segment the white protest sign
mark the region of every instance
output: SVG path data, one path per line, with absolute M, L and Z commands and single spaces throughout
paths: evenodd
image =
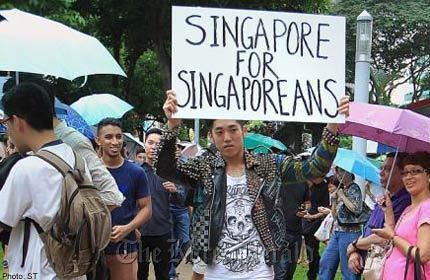
M 345 17 L 245 10 L 181 7 L 172 7 L 172 89 L 176 91 L 179 107 L 175 117 L 181 118 L 264 120 L 311 122 L 344 122 L 344 116 L 337 113 L 338 104 L 345 91 Z

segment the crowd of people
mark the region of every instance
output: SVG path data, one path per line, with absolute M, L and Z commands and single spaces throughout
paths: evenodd
M 4 115 L 0 122 L 7 127 L 5 158 L 0 163 L 0 237 L 5 253 L 4 268 L 11 277 L 34 275 L 33 279 L 149 279 L 149 264 L 153 264 L 156 279 L 178 279 L 177 268 L 190 248 L 193 261 L 193 279 L 293 279 L 304 241 L 309 265 L 307 279 L 333 279 L 340 266 L 343 279 L 359 279 L 376 273 L 380 279 L 413 279 L 417 269 L 425 275 L 430 275 L 430 156 L 427 152 L 388 154 L 381 168 L 380 183 L 387 190 L 382 197 L 372 197 L 375 203 L 372 211 L 367 205 L 362 192 L 353 174 L 339 167 L 331 168 L 339 143 L 337 124 L 327 124 L 322 133 L 322 140 L 310 156 L 294 157 L 281 154 L 256 154 L 244 149 L 244 136 L 247 131 L 243 121 L 216 119 L 208 122 L 212 148 L 192 156 L 180 154 L 183 147 L 178 139 L 181 120 L 173 117 L 178 108 L 175 92 L 169 90 L 163 107 L 167 120 L 166 129 L 152 128 L 145 132 L 145 148 L 136 150 L 134 163 L 124 157 L 124 137 L 121 121 L 111 118 L 103 119 L 97 126 L 96 147 L 84 136 L 55 117 L 55 92 L 50 84 L 40 79 L 7 88 L 1 104 Z M 59 212 L 66 206 L 80 207 L 72 200 L 81 195 L 84 199 L 86 187 L 99 190 L 82 206 L 86 215 L 75 233 L 67 225 L 76 221 L 76 213 L 70 212 L 65 222 L 59 219 Z M 320 257 L 320 240 L 316 234 L 328 217 L 332 217 L 325 249 Z M 57 156 L 70 168 L 70 176 L 61 172 L 56 163 L 41 159 L 41 150 Z M 98 231 L 103 227 L 97 224 L 94 213 L 108 215 L 110 232 Z M 80 244 L 95 244 L 94 240 L 108 240 L 103 248 L 92 248 L 89 258 Z M 344 97 L 339 104 L 339 113 L 349 115 L 349 99 Z M 63 194 L 71 183 L 72 179 L 79 189 L 69 196 Z M 369 265 L 369 261 L 382 257 L 375 252 L 384 252 L 380 268 Z M 102 201 L 106 210 L 90 203 L 92 199 Z M 74 249 L 68 255 L 61 251 L 61 246 Z M 57 252 L 64 255 L 65 264 L 59 263 Z M 91 186 L 84 185 L 83 177 L 91 179 Z M 85 160 L 85 168 L 78 168 L 81 159 Z M 91 230 L 86 230 L 87 225 L 96 226 Z

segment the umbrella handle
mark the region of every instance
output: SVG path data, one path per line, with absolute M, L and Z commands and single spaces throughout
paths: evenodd
M 78 87 L 81 88 L 87 83 L 88 76 L 86 75 L 85 74 L 84 79 L 83 83 Z
M 337 190 L 339 190 L 344 178 L 346 174 L 346 172 L 344 172 L 344 173 L 340 181 L 339 182 L 339 186 L 338 184 Z

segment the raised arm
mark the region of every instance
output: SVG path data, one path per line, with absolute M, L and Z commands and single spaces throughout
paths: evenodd
M 328 124 L 324 129 L 321 142 L 315 150 L 310 158 L 305 160 L 297 159 L 292 159 L 291 157 L 281 156 L 277 156 L 277 161 L 283 181 L 288 183 L 293 182 L 302 182 L 308 179 L 325 176 L 328 172 L 335 157 L 339 143 L 339 139 L 337 134 L 338 124 Z M 348 116 L 349 112 L 349 98 L 344 96 L 341 100 L 338 110 L 339 113 Z
M 177 101 L 175 91 L 167 91 L 167 97 L 163 107 L 166 116 L 168 121 L 167 123 L 168 129 L 164 131 L 161 137 L 160 144 L 157 150 L 157 158 L 154 166 L 158 175 L 163 178 L 174 183 L 191 187 L 194 187 L 200 179 L 201 171 L 205 164 L 204 159 L 198 158 L 189 159 L 189 160 L 185 162 L 177 160 L 175 155 L 177 138 L 179 131 L 179 127 L 182 120 L 173 118 L 173 113 L 177 112 Z

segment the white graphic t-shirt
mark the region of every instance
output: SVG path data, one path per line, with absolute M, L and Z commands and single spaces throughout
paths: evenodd
M 251 216 L 251 212 L 252 204 L 248 194 L 248 188 L 246 182 L 246 176 L 236 177 L 227 176 L 227 193 L 225 222 L 212 265 L 207 266 L 205 277 L 206 280 L 217 279 L 273 279 L 273 268 L 265 264 L 264 257 L 264 249 L 259 235 L 253 223 Z

